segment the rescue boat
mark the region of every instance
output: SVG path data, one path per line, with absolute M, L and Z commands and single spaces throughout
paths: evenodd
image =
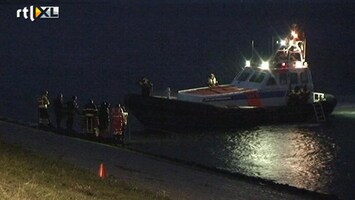
M 227 129 L 273 123 L 314 122 L 322 122 L 327 121 L 337 102 L 333 95 L 314 91 L 314 87 L 310 70 L 306 61 L 306 42 L 304 34 L 299 31 L 297 26 L 293 26 L 290 33 L 285 39 L 278 42 L 278 47 L 269 60 L 256 63 L 246 60 L 246 65 L 236 76 L 230 84 L 212 86 L 179 90 L 175 97 L 165 96 L 156 96 L 133 94 L 126 95 L 125 102 L 130 111 L 142 124 L 151 129 L 166 130 L 206 129 L 217 128 Z

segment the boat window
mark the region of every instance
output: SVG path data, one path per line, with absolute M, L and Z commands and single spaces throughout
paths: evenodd
M 300 78 L 302 84 L 307 84 L 308 82 L 308 72 L 306 71 L 302 72 L 301 71 Z
M 254 82 L 259 73 L 260 72 L 255 72 L 251 77 L 249 80 L 250 82 Z
M 255 72 L 252 77 L 251 77 L 249 81 L 252 82 L 260 83 L 264 80 L 265 76 L 265 73 L 259 72 Z
M 290 83 L 293 84 L 298 84 L 298 74 L 296 73 L 290 73 Z
M 279 77 L 279 81 L 280 85 L 286 85 L 287 83 L 287 74 L 285 73 L 280 73 Z
M 276 81 L 274 77 L 269 77 L 268 81 L 267 81 L 266 85 L 271 86 L 272 85 L 276 85 Z
M 252 71 L 250 70 L 244 70 L 237 79 L 239 81 L 246 81 L 248 78 L 252 73 Z
M 265 73 L 259 73 L 259 75 L 256 79 L 255 82 L 260 83 L 264 80 L 265 77 Z

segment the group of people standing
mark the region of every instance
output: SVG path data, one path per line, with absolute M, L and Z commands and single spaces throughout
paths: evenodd
M 98 108 L 92 99 L 86 104 L 81 113 L 77 101 L 77 96 L 72 96 L 70 100 L 66 102 L 64 102 L 63 94 L 60 93 L 53 101 L 53 108 L 55 116 L 56 124 L 56 128 L 59 130 L 63 130 L 62 123 L 66 118 L 66 128 L 68 132 L 73 132 L 74 120 L 76 115 L 82 116 L 82 121 L 81 125 L 83 132 L 90 135 L 99 137 L 104 135 L 107 136 L 111 134 L 117 139 L 122 140 L 123 135 L 127 122 L 128 113 L 125 111 L 124 107 L 119 104 L 110 109 L 110 104 L 104 101 Z M 51 104 L 48 95 L 48 91 L 44 91 L 40 98 L 38 99 L 39 119 L 39 126 L 46 127 L 54 127 L 50 121 L 49 108 Z

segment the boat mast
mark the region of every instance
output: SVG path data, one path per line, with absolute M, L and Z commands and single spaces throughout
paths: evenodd
M 251 63 L 253 63 L 254 53 L 254 40 L 251 40 Z

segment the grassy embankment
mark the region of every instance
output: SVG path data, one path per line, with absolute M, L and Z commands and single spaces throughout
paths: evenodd
M 92 173 L 87 170 L 79 169 L 70 164 L 60 161 L 56 161 L 52 159 L 27 152 L 23 149 L 6 144 L 0 141 L 0 199 L 5 200 L 9 199 L 14 200 L 50 199 L 61 200 L 73 199 L 84 200 L 99 199 L 105 200 L 122 199 L 126 200 L 133 199 L 168 199 L 161 194 L 155 194 L 148 191 L 141 190 L 136 187 L 110 177 L 106 179 L 100 179 L 97 175 Z

